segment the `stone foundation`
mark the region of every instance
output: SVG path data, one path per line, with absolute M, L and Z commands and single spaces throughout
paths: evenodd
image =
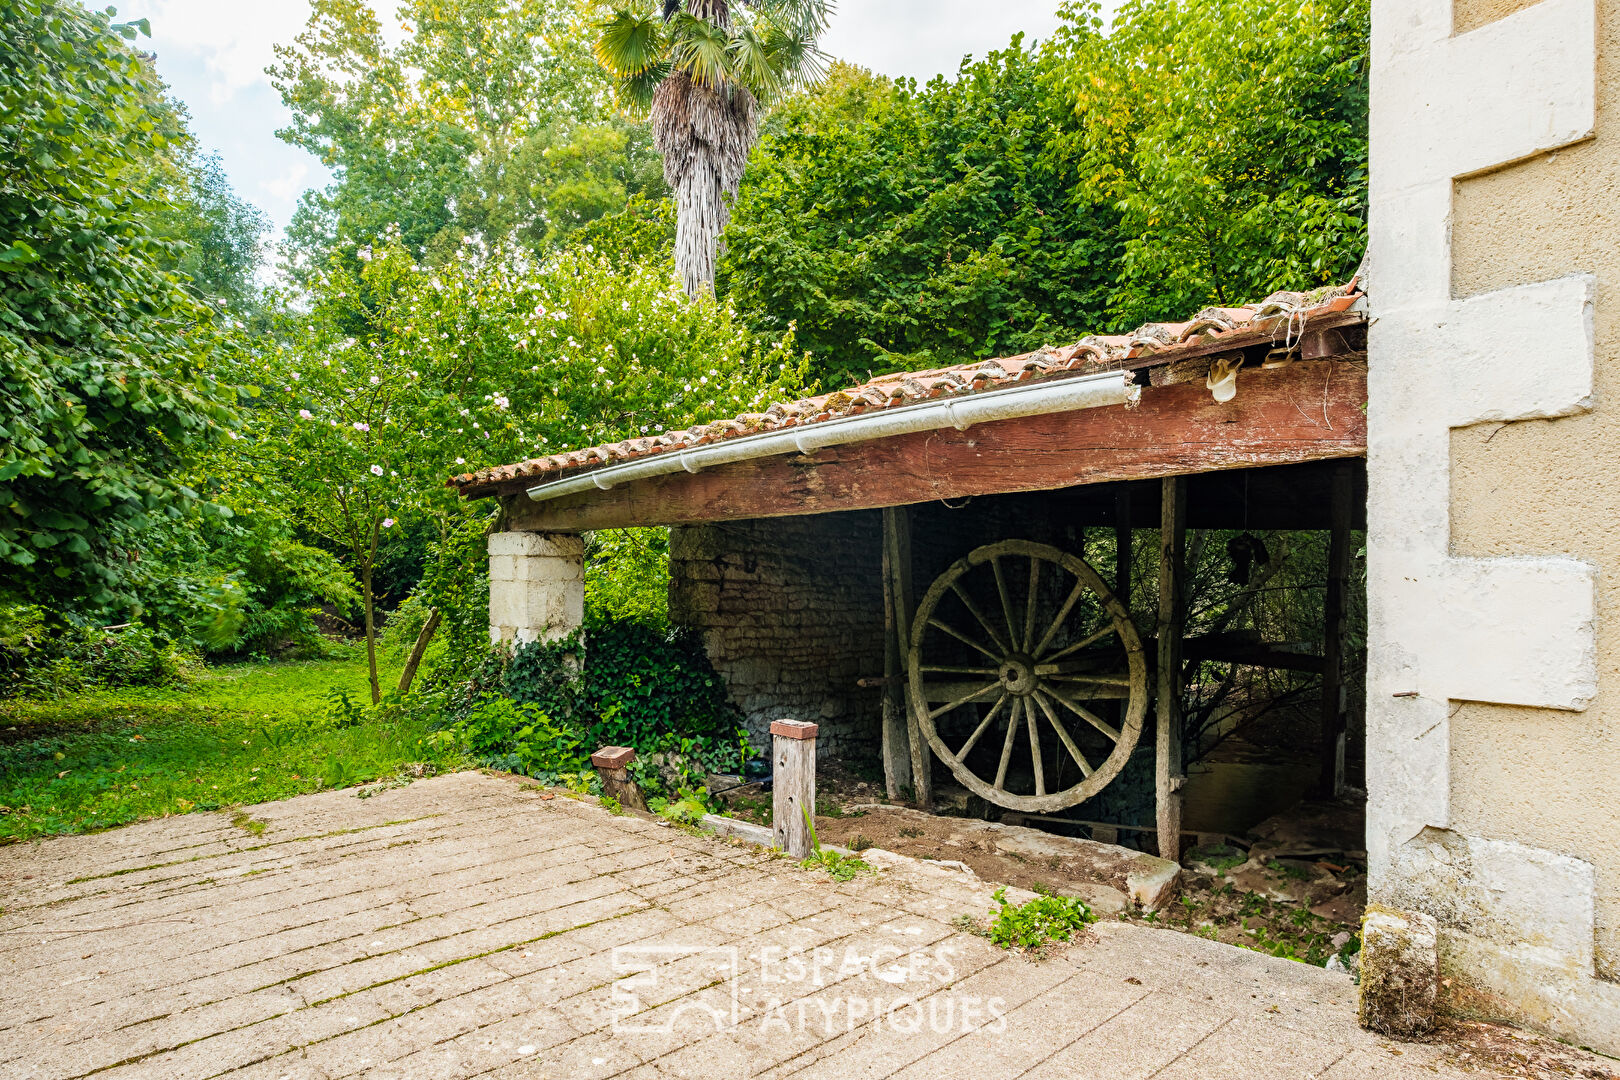
M 1437 927 L 1433 917 L 1376 906 L 1369 907 L 1363 921 L 1359 1018 L 1363 1026 L 1389 1036 L 1408 1038 L 1424 1035 L 1433 1029 L 1438 985 Z

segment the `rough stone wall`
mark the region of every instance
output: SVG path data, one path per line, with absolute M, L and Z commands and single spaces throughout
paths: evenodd
M 819 723 L 818 755 L 835 755 L 846 761 L 876 756 L 881 738 L 881 690 L 856 686 L 860 677 L 882 677 L 884 616 L 881 574 L 881 516 L 876 511 L 742 521 L 671 529 L 671 621 L 702 631 L 708 655 L 746 716 L 756 746 L 769 746 L 767 730 L 771 720 L 789 718 Z
M 1620 596 L 1620 322 L 1620 0 L 1407 0 L 1374 0 L 1370 418 L 1369 423 L 1369 840 L 1373 899 L 1437 922 L 1443 1007 L 1527 1024 L 1612 1053 L 1620 1051 L 1620 626 L 1614 615 Z

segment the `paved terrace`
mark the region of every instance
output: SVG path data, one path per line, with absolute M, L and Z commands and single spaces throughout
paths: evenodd
M 360 798 L 341 790 L 255 807 L 262 835 L 233 825 L 227 813 L 190 815 L 0 851 L 0 1075 L 9 1079 L 396 1078 L 532 1077 L 558 1080 L 776 1077 L 808 1080 L 1229 1078 L 1352 1080 L 1481 1076 L 1446 1063 L 1446 1047 L 1389 1043 L 1358 1030 L 1348 978 L 1167 931 L 1111 923 L 1066 953 L 1036 963 L 953 928 L 954 918 L 987 910 L 989 888 L 938 870 L 894 870 L 841 884 L 779 858 L 549 794 L 513 780 L 463 772 Z

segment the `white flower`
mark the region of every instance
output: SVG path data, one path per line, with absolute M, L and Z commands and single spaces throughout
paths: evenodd
M 379 464 L 372 464 L 370 470 L 375 476 L 383 476 L 384 470 Z
M 455 464 L 465 464 L 465 459 L 461 457 L 457 457 L 455 460 Z
M 380 379 L 377 375 L 372 375 L 369 380 L 370 384 L 374 386 L 380 384 Z
M 510 403 L 507 397 L 500 395 L 495 395 L 493 400 L 495 405 L 500 409 L 505 410 L 509 408 Z
M 299 409 L 299 416 L 304 419 L 312 419 L 312 414 L 310 410 L 306 409 Z
M 363 422 L 354 422 L 353 425 L 354 430 L 365 432 L 369 431 L 369 425 Z

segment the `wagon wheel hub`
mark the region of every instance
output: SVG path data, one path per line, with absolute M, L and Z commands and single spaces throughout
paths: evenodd
M 962 784 L 989 802 L 1011 809 L 1047 814 L 1073 806 L 1094 795 L 1123 769 L 1139 739 L 1147 705 L 1147 671 L 1142 645 L 1128 612 L 1088 563 L 1053 546 L 1009 539 L 976 549 L 942 573 L 919 603 L 913 618 L 908 658 L 908 696 L 921 733 Z
M 1035 672 L 1035 661 L 1026 655 L 1015 654 L 1005 658 L 999 667 L 998 676 L 1001 684 L 1007 692 L 1022 697 L 1027 697 L 1035 691 L 1039 682 Z

